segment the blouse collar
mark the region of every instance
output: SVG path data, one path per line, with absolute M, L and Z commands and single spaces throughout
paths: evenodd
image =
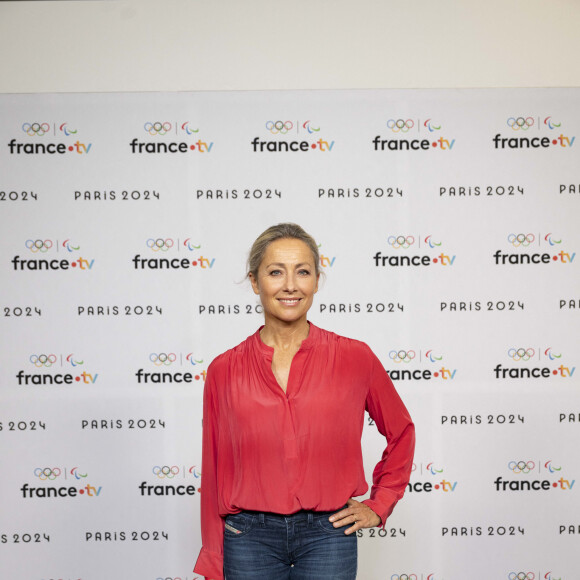
M 310 327 L 308 336 L 302 342 L 299 350 L 309 349 L 315 346 L 319 339 L 321 330 L 312 323 L 308 321 Z M 260 332 L 264 326 L 262 324 L 253 336 L 254 338 L 254 346 L 264 354 L 272 357 L 274 350 L 274 348 L 265 344 L 260 337 Z

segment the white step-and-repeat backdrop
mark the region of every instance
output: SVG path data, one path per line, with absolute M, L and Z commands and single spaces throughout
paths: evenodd
M 296 221 L 318 239 L 325 278 L 309 317 L 318 326 L 366 341 L 383 361 L 417 424 L 417 449 L 410 487 L 384 529 L 359 532 L 359 579 L 364 580 L 571 580 L 579 577 L 580 382 L 576 367 L 580 362 L 580 158 L 579 89 L 514 90 L 448 90 L 12 95 L 0 96 L 1 446 L 0 577 L 15 580 L 196 580 L 192 569 L 200 547 L 199 500 L 203 485 L 201 466 L 202 391 L 208 363 L 219 353 L 240 342 L 261 324 L 260 307 L 244 276 L 246 255 L 254 238 L 273 222 Z M 369 423 L 362 437 L 368 480 L 386 442 Z

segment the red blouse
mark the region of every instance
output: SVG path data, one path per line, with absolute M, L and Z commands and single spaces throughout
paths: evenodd
M 398 500 L 402 497 L 410 477 L 414 448 L 414 424 L 381 363 L 365 343 L 339 336 L 310 324 L 309 334 L 292 360 L 286 394 L 279 385 L 271 369 L 273 349 L 262 342 L 258 331 L 239 345 L 217 357 L 209 366 L 204 389 L 201 512 L 202 548 L 193 571 L 213 580 L 223 580 L 223 541 L 224 519 L 227 514 L 250 510 L 290 514 L 302 510 L 328 511 L 340 509 L 349 498 L 365 494 L 368 490 L 363 467 L 361 441 L 365 409 L 389 442 L 374 470 L 370 499 L 363 501 L 380 516 L 383 526 Z

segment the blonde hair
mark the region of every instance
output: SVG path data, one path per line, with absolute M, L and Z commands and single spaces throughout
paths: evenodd
M 318 247 L 313 237 L 308 234 L 301 226 L 293 223 L 281 223 L 270 227 L 261 234 L 254 242 L 251 248 L 247 262 L 247 277 L 250 273 L 257 279 L 258 270 L 264 256 L 266 250 L 269 244 L 280 239 L 295 239 L 303 241 L 309 248 L 313 255 L 316 275 L 320 274 L 320 261 Z

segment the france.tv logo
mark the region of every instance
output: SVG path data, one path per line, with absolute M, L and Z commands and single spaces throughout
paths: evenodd
M 14 256 L 11 261 L 14 271 L 23 271 L 60 270 L 69 270 L 90 271 L 93 267 L 96 259 L 83 257 L 73 258 L 65 257 L 82 249 L 80 245 L 69 239 L 63 241 L 38 238 L 28 238 L 24 244 L 24 248 L 32 258 L 22 258 L 18 255 Z M 54 254 L 60 254 L 59 258 Z
M 257 136 L 250 142 L 252 152 L 257 153 L 306 152 L 332 152 L 336 142 L 321 135 L 321 128 L 319 124 L 309 119 L 305 121 L 271 119 L 264 122 L 264 129 L 270 135 L 264 140 Z
M 374 151 L 427 151 L 434 150 L 451 152 L 456 144 L 456 139 L 439 133 L 442 129 L 442 124 L 436 120 L 429 118 L 423 121 L 419 119 L 407 118 L 389 118 L 386 123 L 387 131 L 391 133 L 387 139 L 378 134 L 372 141 Z
M 504 123 L 510 133 L 506 138 L 499 132 L 492 139 L 495 149 L 512 149 L 547 148 L 568 149 L 573 147 L 576 137 L 562 132 L 562 121 L 550 115 L 545 117 L 525 115 L 514 115 L 508 117 Z
M 383 255 L 381 251 L 377 251 L 373 257 L 374 265 L 377 267 L 428 266 L 437 265 L 446 267 L 454 265 L 456 255 L 446 253 L 442 248 L 443 244 L 441 240 L 430 234 L 426 236 L 407 234 L 395 234 L 387 236 L 387 244 L 393 251 Z M 422 254 L 408 255 L 409 251 L 423 252 Z
M 191 256 L 191 252 L 197 254 L 202 247 L 201 243 L 196 242 L 193 238 L 189 237 L 183 240 L 179 238 L 167 237 L 150 237 L 145 240 L 145 250 L 151 257 L 143 257 L 137 253 L 132 259 L 134 269 L 149 269 L 153 270 L 160 269 L 184 269 L 199 268 L 203 270 L 213 269 L 216 259 L 200 253 L 198 256 Z
M 46 154 L 50 155 L 71 153 L 79 155 L 87 155 L 91 151 L 92 143 L 82 142 L 78 139 L 72 143 L 71 140 L 76 138 L 78 131 L 76 127 L 71 126 L 66 122 L 27 121 L 21 124 L 21 132 L 20 134 L 26 141 L 19 141 L 15 138 L 11 139 L 8 144 L 9 151 L 11 155 L 17 155 L 24 154 L 29 155 L 42 154 Z M 51 137 L 59 137 L 65 139 L 65 142 L 46 142 Z
M 564 249 L 563 238 L 560 236 L 551 232 L 545 234 L 528 232 L 529 233 L 522 233 L 511 232 L 505 236 L 505 242 L 515 250 L 515 252 L 504 252 L 499 249 L 493 254 L 494 264 L 502 266 L 507 265 L 548 264 L 552 263 L 557 264 L 565 264 L 569 265 L 574 263 L 576 252 Z
M 174 122 L 170 121 L 149 120 L 143 123 L 143 131 L 148 141 L 144 141 L 135 136 L 130 142 L 129 146 L 132 154 L 161 154 L 192 153 L 207 154 L 211 152 L 215 142 L 199 138 L 198 134 L 200 130 L 197 126 L 189 121 Z

